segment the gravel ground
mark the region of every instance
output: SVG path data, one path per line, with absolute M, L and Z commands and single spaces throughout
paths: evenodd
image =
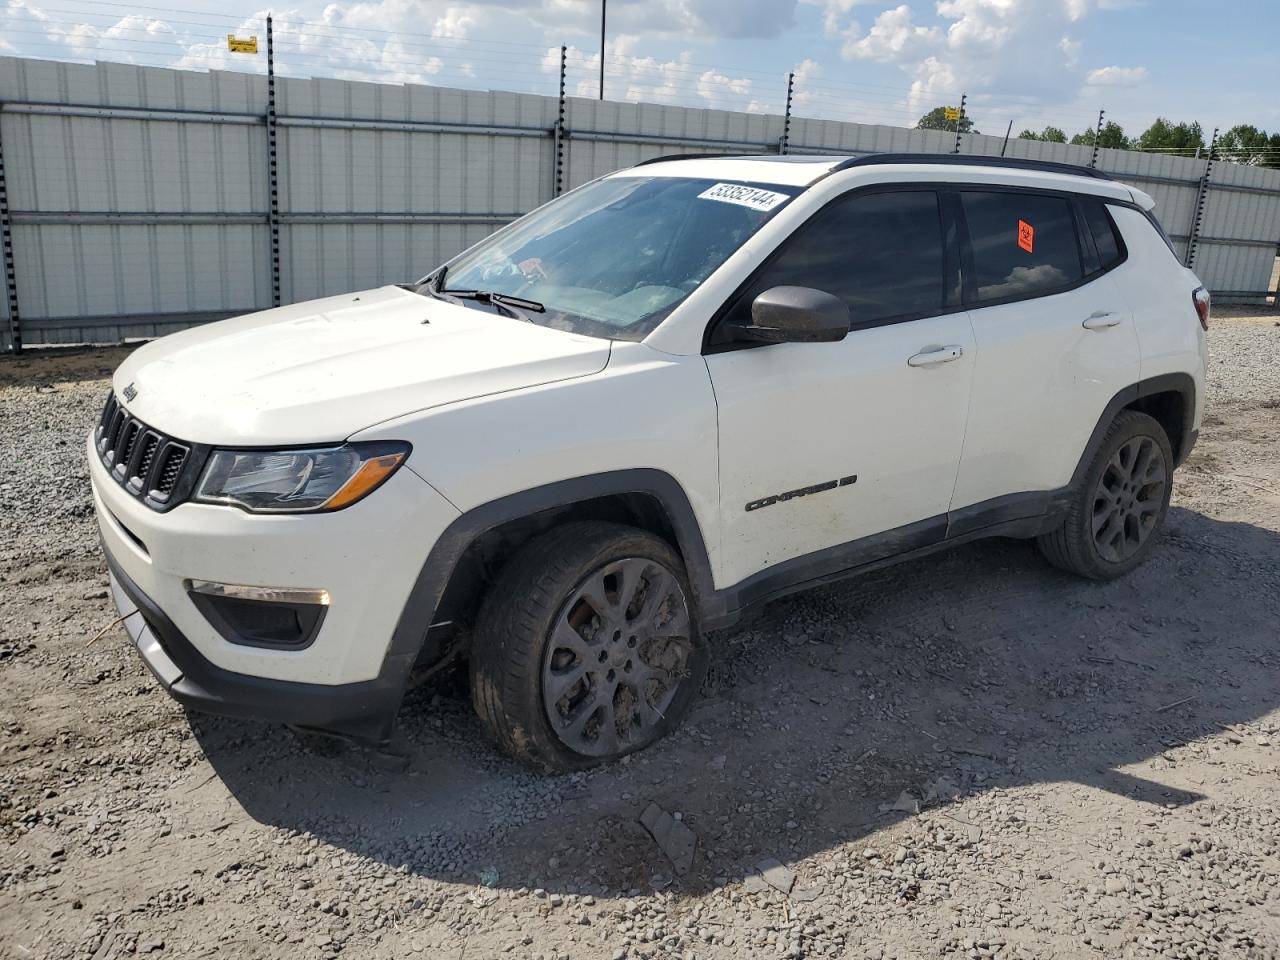
M 90 648 L 87 641 L 114 618 L 98 553 L 81 446 L 122 350 L 0 362 L 0 762 L 0 957 L 128 956 L 533 958 L 952 957 L 1280 957 L 1280 335 L 1273 313 L 1214 321 L 1211 409 L 1196 454 L 1179 475 L 1167 534 L 1148 564 L 1119 583 L 1092 585 L 1051 570 L 1026 542 L 984 542 L 775 604 L 748 626 L 724 635 L 707 695 L 678 734 L 653 750 L 588 774 L 540 779 L 488 749 L 455 676 L 413 694 L 401 715 L 408 761 L 300 738 L 281 727 L 188 715 L 159 691 L 116 626 Z M 651 801 L 676 815 L 698 841 L 691 870 L 681 876 L 636 820 Z

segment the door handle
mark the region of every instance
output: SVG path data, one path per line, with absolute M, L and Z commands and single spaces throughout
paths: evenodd
M 1082 325 L 1085 329 L 1094 330 L 1101 330 L 1110 328 L 1118 325 L 1122 321 L 1120 315 L 1114 313 L 1103 311 L 1096 311 L 1083 321 Z
M 953 361 L 960 358 L 963 354 L 963 348 L 958 345 L 950 345 L 918 353 L 908 358 L 907 362 L 910 367 L 929 367 Z

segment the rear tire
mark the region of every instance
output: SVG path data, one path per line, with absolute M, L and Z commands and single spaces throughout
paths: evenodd
M 1146 559 L 1164 524 L 1172 489 L 1173 457 L 1168 437 L 1159 422 L 1145 414 L 1125 409 L 1112 422 L 1078 489 L 1073 492 L 1065 519 L 1059 528 L 1036 539 L 1044 558 L 1057 567 L 1093 580 L 1111 580 L 1128 572 Z
M 691 591 L 682 561 L 667 543 L 648 533 L 615 523 L 575 522 L 554 529 L 527 542 L 508 562 L 486 594 L 476 625 L 470 657 L 472 703 L 486 728 L 504 752 L 543 771 L 555 773 L 581 769 L 642 749 L 673 730 L 697 695 L 708 665 L 709 651 L 698 630 Z

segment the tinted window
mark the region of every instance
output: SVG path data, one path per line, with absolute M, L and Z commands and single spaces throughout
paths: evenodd
M 1095 200 L 1086 200 L 1082 204 L 1086 221 L 1096 247 L 1101 268 L 1106 269 L 1114 265 L 1121 260 L 1122 254 L 1114 226 L 1102 202 Z
M 838 296 L 849 305 L 852 325 L 856 327 L 895 317 L 937 313 L 943 306 L 943 246 L 937 194 L 931 191 L 908 191 L 854 196 L 828 206 L 797 231 L 755 281 L 735 311 L 748 312 L 754 296 L 776 285 L 791 285 L 815 288 Z
M 979 301 L 989 301 L 1030 296 L 1060 288 L 1081 279 L 1083 275 L 1078 241 L 1070 204 L 1065 198 L 1022 193 L 962 192 L 960 196 L 972 246 L 975 277 Z

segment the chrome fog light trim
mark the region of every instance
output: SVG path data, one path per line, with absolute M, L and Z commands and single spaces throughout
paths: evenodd
M 189 591 L 210 595 L 266 602 L 329 605 L 330 599 L 328 591 L 323 589 L 279 587 L 269 587 L 231 584 L 191 579 L 186 579 L 184 586 Z

